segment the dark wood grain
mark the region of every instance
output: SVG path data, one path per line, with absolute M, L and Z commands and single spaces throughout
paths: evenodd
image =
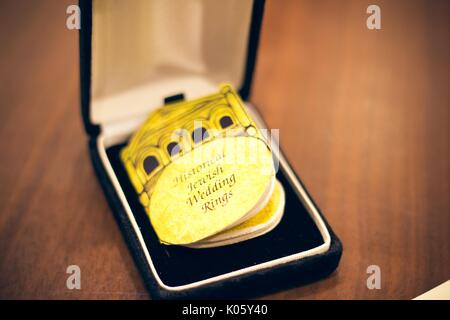
M 269 296 L 276 299 L 350 299 L 412 298 L 450 278 L 449 141 L 450 14 L 449 1 L 376 1 L 382 11 L 382 30 L 370 31 L 365 27 L 367 1 L 267 1 L 263 29 L 252 98 L 272 128 L 280 128 L 281 144 L 287 156 L 344 244 L 344 254 L 338 271 L 324 281 Z M 0 2 L 0 137 L 1 163 L 0 176 L 0 298 L 149 298 L 96 179 L 88 155 L 85 136 L 80 117 L 78 73 L 78 34 L 65 28 L 66 8 L 71 1 L 21 1 Z M 66 290 L 66 266 L 76 264 L 82 268 L 82 288 L 79 292 Z M 371 264 L 379 265 L 382 273 L 382 290 L 368 290 L 366 268 Z

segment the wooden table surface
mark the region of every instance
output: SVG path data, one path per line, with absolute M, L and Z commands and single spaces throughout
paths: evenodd
M 449 146 L 450 70 L 449 50 L 450 14 L 449 1 L 375 1 L 381 7 L 382 30 L 373 31 L 366 29 L 367 1 L 267 1 L 266 11 L 252 97 L 272 128 L 279 128 L 283 149 L 344 245 L 344 254 L 337 272 L 321 282 L 267 296 L 276 299 L 371 299 L 412 298 L 450 278 Z M 65 28 L 66 8 L 72 1 L 11 1 L 0 1 L 0 148 L 2 155 L 0 174 L 0 298 L 85 298 L 89 299 L 124 298 L 149 298 L 94 174 L 89 157 L 80 115 L 78 63 L 78 33 Z M 66 267 L 72 264 L 80 265 L 82 290 L 69 291 L 66 287 Z M 369 290 L 366 286 L 368 265 L 378 265 L 381 269 L 381 290 Z

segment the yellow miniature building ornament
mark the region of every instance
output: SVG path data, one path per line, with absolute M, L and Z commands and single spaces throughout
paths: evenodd
M 275 171 L 270 146 L 254 122 L 248 114 L 242 101 L 230 85 L 223 85 L 217 93 L 193 100 L 169 104 L 154 111 L 140 129 L 133 135 L 128 144 L 121 152 L 121 158 L 131 181 L 157 235 L 162 243 L 195 247 L 208 247 L 234 243 L 260 235 L 273 229 L 280 220 L 284 206 L 284 193 L 281 185 L 275 180 Z

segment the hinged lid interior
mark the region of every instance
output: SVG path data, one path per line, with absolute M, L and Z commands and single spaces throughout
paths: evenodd
M 252 0 L 229 0 L 225 1 L 203 0 L 170 1 L 164 0 L 135 0 L 131 1 L 109 0 L 95 0 L 87 4 L 82 2 L 83 17 L 91 21 L 84 21 L 81 32 L 81 50 L 90 50 L 90 95 L 86 102 L 88 110 L 85 114 L 91 124 L 107 125 L 132 119 L 144 119 L 151 110 L 162 105 L 167 96 L 182 93 L 189 99 L 216 91 L 219 83 L 228 82 L 238 89 L 242 89 L 250 80 L 254 62 L 254 54 L 257 38 L 253 39 L 254 45 L 250 45 L 250 30 L 256 28 L 252 23 L 254 4 Z M 260 9 L 257 34 L 259 31 L 263 4 L 259 3 Z M 90 38 L 87 45 L 82 45 L 87 33 Z M 92 10 L 89 14 L 84 15 L 85 6 Z M 86 83 L 82 83 L 82 90 L 86 87 Z M 82 82 L 88 79 L 82 75 Z

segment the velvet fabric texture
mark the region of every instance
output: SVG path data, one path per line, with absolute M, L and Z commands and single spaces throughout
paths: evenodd
M 323 240 L 315 224 L 282 170 L 278 172 L 277 177 L 284 186 L 286 194 L 286 206 L 283 218 L 279 225 L 266 235 L 237 244 L 217 248 L 203 249 L 194 249 L 160 244 L 128 178 L 119 157 L 119 150 L 124 146 L 122 144 L 108 148 L 107 154 L 141 230 L 159 277 L 165 285 L 172 286 L 184 285 L 275 259 L 307 250 L 322 244 Z M 95 140 L 90 141 L 90 151 L 93 164 L 110 206 L 117 220 L 152 297 L 161 298 L 248 298 L 315 281 L 328 275 L 337 268 L 342 252 L 342 244 L 327 224 L 331 237 L 331 246 L 327 252 L 270 268 L 260 270 L 226 280 L 181 291 L 166 290 L 158 284 L 149 267 L 140 244 L 135 235 L 133 228 L 99 157 Z

